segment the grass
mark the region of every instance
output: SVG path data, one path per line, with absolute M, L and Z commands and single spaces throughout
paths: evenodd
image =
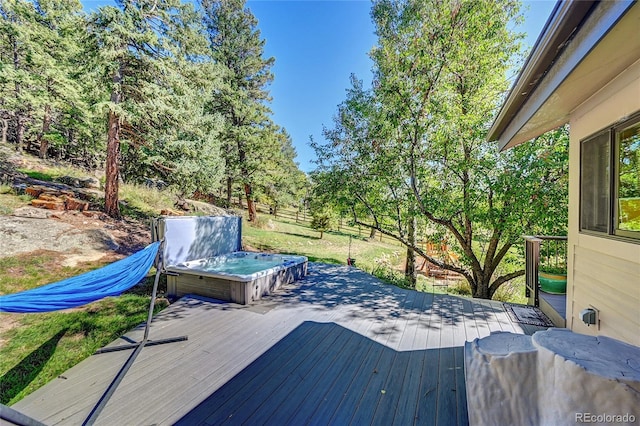
M 243 228 L 243 243 L 261 251 L 269 251 L 307 256 L 311 261 L 338 264 L 346 264 L 347 257 L 356 258 L 356 263 L 361 269 L 370 271 L 376 265 L 376 261 L 384 256 L 390 256 L 399 262 L 403 251 L 400 246 L 376 241 L 369 241 L 348 232 L 336 231 L 325 232 L 322 239 L 319 238 L 320 233 L 311 229 L 307 225 L 282 218 L 268 218 L 269 224 L 263 229 L 252 226 L 245 220 Z
M 262 213 L 256 225 L 245 220 L 243 224 L 243 245 L 256 250 L 308 256 L 309 261 L 345 265 L 348 257 L 356 260 L 355 264 L 358 268 L 379 278 L 387 283 L 403 288 L 411 288 L 403 275 L 406 249 L 394 240 L 386 238 L 381 241 L 377 238 L 372 241 L 362 236 L 369 233 L 355 227 L 341 226 L 339 231 L 335 230 L 324 232 L 323 239 L 319 238 L 320 233 L 311 229 L 307 222 L 295 222 L 295 213 L 286 214 L 286 209 L 282 209 L 278 219 Z M 457 291 L 458 283 L 447 287 L 439 284 L 434 278 L 422 274 L 417 277 L 416 290 L 434 293 L 451 293 L 469 296 L 470 292 Z
M 142 185 L 132 184 L 124 184 L 120 186 L 119 197 L 121 201 L 123 201 L 121 209 L 123 216 L 131 217 L 137 219 L 146 219 L 158 216 L 163 209 L 172 208 L 177 198 L 175 194 L 169 190 L 160 190 Z
M 145 282 L 120 297 L 104 299 L 77 309 L 41 314 L 1 314 L 5 330 L 0 335 L 0 403 L 11 405 L 59 375 L 97 350 L 146 320 L 152 278 L 148 278 Z M 0 292 L 4 294 L 36 287 L 103 266 L 105 262 L 90 262 L 77 267 L 59 267 L 60 253 L 42 251 L 34 254 L 0 259 L 0 276 L 4 277 L 0 285 Z M 160 310 L 168 304 L 160 300 L 155 309 Z
M 69 176 L 79 178 L 86 176 L 87 172 L 73 167 L 56 165 L 40 165 L 37 170 L 33 170 L 26 168 L 18 168 L 17 170 L 34 179 L 50 182 L 64 176 Z
M 3 184 L 0 188 L 0 215 L 8 215 L 12 213 L 15 209 L 26 206 L 30 204 L 31 197 L 27 195 L 16 195 L 11 188 Z
M 17 319 L 21 326 L 13 328 L 3 334 L 2 338 L 8 342 L 0 350 L 0 402 L 7 405 L 13 404 L 84 359 L 100 348 L 145 320 L 149 297 L 134 295 L 124 295 L 119 297 L 101 300 L 76 311 L 21 315 Z M 161 303 L 157 310 L 163 308 Z

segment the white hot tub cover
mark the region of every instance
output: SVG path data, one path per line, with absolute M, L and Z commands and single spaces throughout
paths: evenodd
M 171 266 L 194 260 L 213 257 L 241 250 L 241 217 L 235 216 L 165 216 L 152 221 L 152 239 L 156 241 L 165 238 L 165 248 L 163 253 L 164 267 Z

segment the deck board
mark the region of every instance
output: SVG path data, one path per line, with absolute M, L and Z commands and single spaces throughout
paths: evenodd
M 513 324 L 500 303 L 409 291 L 386 285 L 357 269 L 332 265 L 312 264 L 307 278 L 284 288 L 255 305 L 244 306 L 197 297 L 185 297 L 157 315 L 151 325 L 151 340 L 188 334 L 188 341 L 144 348 L 96 423 L 100 425 L 121 424 L 265 424 L 269 425 L 422 424 L 468 424 L 463 363 L 463 342 L 488 335 L 491 331 L 534 332 L 538 328 Z M 81 424 L 131 352 L 114 352 L 90 357 L 16 404 L 14 408 L 47 424 Z M 138 327 L 110 345 L 121 345 L 141 338 L 143 329 Z

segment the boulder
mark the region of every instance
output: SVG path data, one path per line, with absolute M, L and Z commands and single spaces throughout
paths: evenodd
M 83 188 L 96 189 L 100 189 L 100 180 L 94 177 L 88 176 L 87 177 L 81 178 L 79 180 L 79 186 Z
M 70 176 L 63 176 L 56 178 L 56 181 L 60 182 L 73 187 L 79 187 L 81 186 L 79 177 L 77 178 Z
M 31 205 L 35 207 L 43 208 L 51 210 L 65 210 L 65 204 L 63 200 L 57 201 L 48 200 L 40 199 L 35 199 L 31 201 Z
M 26 206 L 14 210 L 13 215 L 17 217 L 32 218 L 44 219 L 48 217 L 48 214 L 44 209 Z
M 88 210 L 89 206 L 89 202 L 80 200 L 73 198 L 66 198 L 65 203 L 65 209 L 68 210 L 75 210 L 84 211 Z

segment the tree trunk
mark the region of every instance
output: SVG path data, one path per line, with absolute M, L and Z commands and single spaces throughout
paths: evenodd
M 376 228 L 372 228 L 374 227 L 370 228 L 370 232 L 369 239 L 371 240 L 375 239 L 376 233 Z
M 120 125 L 119 118 L 113 111 L 109 112 L 108 125 L 107 154 L 105 175 L 105 213 L 114 218 L 120 218 L 119 201 L 118 197 L 119 185 L 119 169 L 120 143 L 119 139 Z
M 7 142 L 7 136 L 9 124 L 9 119 L 7 118 L 2 118 L 2 125 L 3 123 L 2 130 L 2 135 L 1 139 L 3 144 L 6 144 Z
M 231 177 L 227 177 L 227 208 L 231 208 L 232 204 L 232 193 L 233 181 Z
M 240 167 L 241 175 L 244 182 L 244 189 L 247 203 L 247 207 L 249 218 L 247 219 L 251 222 L 257 218 L 257 210 L 253 198 L 252 186 L 249 182 L 249 173 L 246 167 L 246 154 L 243 142 L 240 140 L 237 141 L 238 149 L 238 156 Z
M 118 196 L 119 186 L 119 182 L 120 132 L 120 120 L 116 112 L 110 111 L 108 118 L 107 153 L 105 175 L 105 213 L 114 218 L 120 218 L 119 201 Z M 111 102 L 116 104 L 120 103 L 121 99 L 120 85 L 122 80 L 122 69 L 120 66 L 113 76 L 114 89 L 111 94 Z
M 416 259 L 415 252 L 413 248 L 411 248 L 415 246 L 416 238 L 416 217 L 411 217 L 408 222 L 408 242 L 406 259 L 405 276 L 408 282 L 413 289 L 416 285 Z
M 245 183 L 244 186 L 247 203 L 247 208 L 249 217 L 248 220 L 252 222 L 257 218 L 257 212 L 255 203 L 253 199 L 252 189 L 251 185 Z
M 16 121 L 17 125 L 16 130 L 16 149 L 19 153 L 23 151 L 23 146 L 25 126 L 25 119 L 22 112 L 18 111 L 16 115 Z
M 39 137 L 39 142 L 40 146 L 39 153 L 40 158 L 46 159 L 47 157 L 48 148 L 49 144 L 45 137 L 46 134 L 50 131 L 51 117 L 51 109 L 50 105 L 46 105 L 44 113 L 42 131 Z
M 475 298 L 486 299 L 490 299 L 492 298 L 492 294 L 490 294 L 489 288 L 489 284 L 488 280 L 480 279 L 476 284 L 476 289 L 474 293 L 471 295 Z

